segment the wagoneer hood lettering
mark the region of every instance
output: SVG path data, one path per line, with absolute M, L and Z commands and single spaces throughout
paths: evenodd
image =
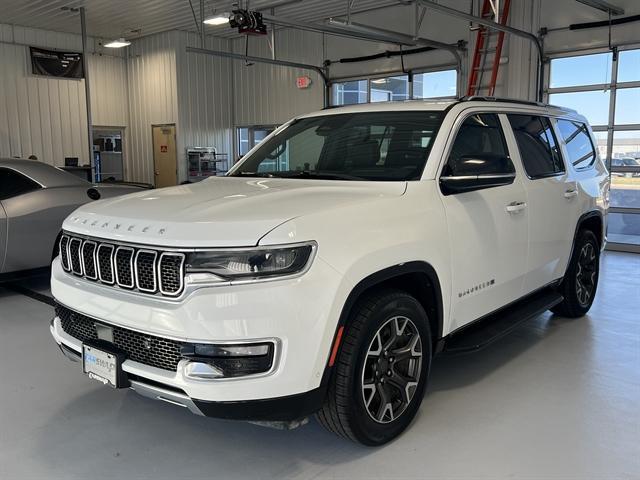
M 299 216 L 355 203 L 366 202 L 383 197 L 393 197 L 403 195 L 406 187 L 405 182 L 362 182 L 252 178 L 213 178 L 199 183 L 148 191 L 111 200 L 96 202 L 73 213 L 65 222 L 63 228 L 82 235 L 152 245 L 184 247 L 197 247 L 240 246 L 255 245 L 261 237 L 280 224 Z

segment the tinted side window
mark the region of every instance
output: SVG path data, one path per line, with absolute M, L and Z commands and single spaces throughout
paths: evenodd
M 37 183 L 25 176 L 13 170 L 4 168 L 0 168 L 0 200 L 4 200 L 42 188 Z
M 557 142 L 549 118 L 531 115 L 513 115 L 508 115 L 519 149 L 524 167 L 529 177 L 535 179 L 555 175 L 565 171 Z
M 596 155 L 595 150 L 593 145 L 586 125 L 582 123 L 566 120 L 558 119 L 557 125 L 561 135 L 566 145 L 568 155 L 568 159 L 576 169 L 580 170 L 588 168 L 595 163 Z
M 500 174 L 514 173 L 515 169 L 509 157 L 505 139 L 497 114 L 474 114 L 467 118 L 461 126 L 458 132 L 442 175 L 444 176 L 475 175 L 491 173 Z M 490 164 L 491 171 L 486 170 Z

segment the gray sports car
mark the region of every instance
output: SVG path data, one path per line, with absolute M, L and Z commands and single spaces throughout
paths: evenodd
M 106 184 L 93 184 L 62 170 L 38 161 L 0 158 L 0 281 L 13 277 L 17 273 L 49 266 L 53 256 L 57 255 L 57 243 L 63 220 L 78 207 L 91 201 L 141 191 L 142 186 L 134 185 Z

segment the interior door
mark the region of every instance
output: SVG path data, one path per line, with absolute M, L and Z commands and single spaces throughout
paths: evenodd
M 177 162 L 176 139 L 176 127 L 173 125 L 152 125 L 153 139 L 154 166 L 155 186 L 158 188 L 177 185 Z
M 442 170 L 442 176 L 450 175 L 447 169 L 450 164 L 462 157 L 468 157 L 471 167 L 474 161 L 481 168 L 481 160 L 472 159 L 494 154 L 505 157 L 512 175 L 515 169 L 515 178 L 511 184 L 462 193 L 442 195 L 450 239 L 452 279 L 451 319 L 453 329 L 458 328 L 495 310 L 519 298 L 522 293 L 523 282 L 526 272 L 528 232 L 528 213 L 526 207 L 526 194 L 522 182 L 522 170 L 519 164 L 511 162 L 503 131 L 503 123 L 507 120 L 494 113 L 474 113 L 458 121 L 459 128 L 448 150 L 448 158 Z
M 559 144 L 550 119 L 542 116 L 532 115 L 509 114 L 508 119 L 513 131 L 515 156 L 519 158 L 526 174 L 523 182 L 527 195 L 529 222 L 529 251 L 527 268 L 528 272 L 524 287 L 525 294 L 540 288 L 563 276 L 567 265 L 580 209 L 578 184 L 571 171 L 564 164 Z

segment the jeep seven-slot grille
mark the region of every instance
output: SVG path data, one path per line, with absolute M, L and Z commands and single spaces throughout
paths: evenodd
M 98 321 L 60 305 L 56 305 L 56 314 L 60 319 L 62 328 L 67 334 L 81 341 L 94 340 L 98 338 L 96 324 L 107 326 L 113 330 L 113 344 L 125 352 L 130 359 L 143 364 L 175 372 L 178 364 L 182 357 L 180 352 L 183 344 L 180 342 L 155 336 L 149 335 Z
M 78 276 L 100 283 L 149 294 L 159 294 L 170 297 L 176 297 L 181 294 L 184 286 L 184 269 L 185 254 L 178 252 L 166 252 L 137 247 L 120 245 L 96 239 L 87 239 L 65 234 L 60 239 L 61 264 L 64 270 Z

